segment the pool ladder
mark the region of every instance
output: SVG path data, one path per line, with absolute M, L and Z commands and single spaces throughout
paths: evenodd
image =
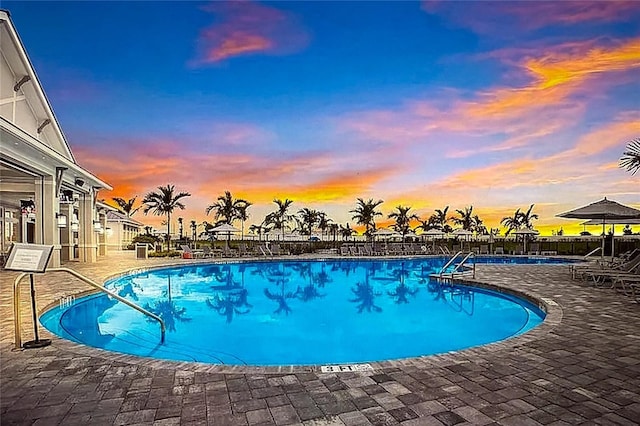
M 100 291 L 145 315 L 159 322 L 161 329 L 161 343 L 165 342 L 166 327 L 163 319 L 156 315 L 109 290 L 101 285 L 71 269 L 65 268 L 51 268 L 46 272 L 66 272 L 70 274 Z M 22 279 L 30 275 L 29 273 L 22 273 L 14 280 L 14 310 L 15 332 L 15 349 L 19 349 L 22 347 L 21 334 L 20 294 L 20 289 L 19 284 Z
M 463 251 L 459 251 L 436 273 L 430 274 L 430 278 L 433 278 L 440 282 L 447 282 L 452 283 L 455 278 L 466 276 L 470 276 L 475 279 L 476 266 L 475 257 L 476 256 L 474 252 L 470 252 L 465 255 Z M 458 259 L 460 261 L 455 265 L 451 271 L 447 271 Z M 473 262 L 471 266 L 465 264 L 469 261 Z

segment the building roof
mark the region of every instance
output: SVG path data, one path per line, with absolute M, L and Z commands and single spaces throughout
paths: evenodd
M 2 149 L 4 156 L 14 159 L 19 165 L 30 168 L 37 167 L 32 162 L 35 158 L 44 166 L 55 169 L 66 169 L 63 179 L 73 185 L 74 180 L 80 179 L 87 184 L 83 189 L 88 190 L 94 187 L 98 189 L 113 189 L 108 184 L 79 165 L 73 155 L 52 108 L 11 19 L 7 11 L 0 9 L 0 51 L 8 64 L 12 75 L 3 75 L 3 79 L 16 79 L 10 83 L 15 96 L 15 100 L 20 106 L 22 112 L 29 115 L 32 121 L 17 123 L 10 117 L 0 116 L 0 129 L 2 133 Z
M 140 226 L 144 226 L 144 224 L 134 219 L 119 211 L 108 211 L 106 215 L 107 221 L 116 222 L 125 222 L 132 225 Z

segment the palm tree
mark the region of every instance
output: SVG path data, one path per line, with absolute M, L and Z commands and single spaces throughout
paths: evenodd
M 238 206 L 237 209 L 237 218 L 242 221 L 241 222 L 241 238 L 243 241 L 244 237 L 244 224 L 246 220 L 247 220 L 249 216 L 247 212 L 248 207 L 252 205 L 252 203 L 247 201 L 244 201 L 244 203 Z
M 282 235 L 282 239 L 284 240 L 285 227 L 287 226 L 287 223 L 292 221 L 295 216 L 288 214 L 288 210 L 294 200 L 284 199 L 286 200 L 276 199 L 272 200 L 277 206 L 277 210 L 269 214 L 265 220 L 265 223 L 272 224 L 275 229 L 281 229 Z
M 179 201 L 183 198 L 192 195 L 186 192 L 174 193 L 175 189 L 174 185 L 167 184 L 167 187 L 158 186 L 159 192 L 151 192 L 147 194 L 143 200 L 145 206 L 143 211 L 145 215 L 150 211 L 157 215 L 167 215 L 167 250 L 170 251 L 170 221 L 171 213 L 177 208 L 183 209 L 186 207 Z
M 418 216 L 415 214 L 408 214 L 412 207 L 406 207 L 398 204 L 395 211 L 389 214 L 388 217 L 390 219 L 395 219 L 395 223 L 393 226 L 394 230 L 402 234 L 403 242 L 405 236 L 410 230 L 410 222 L 413 220 L 419 220 Z
M 521 212 L 519 207 L 515 212 L 513 216 L 504 217 L 501 222 L 507 229 L 505 236 L 508 236 L 510 232 L 514 230 L 518 230 L 524 228 L 529 229 L 533 229 L 532 220 L 540 218 L 537 214 L 532 214 L 534 204 L 531 204 L 529 208 L 526 213 Z
M 340 227 L 337 223 L 331 223 L 329 224 L 328 225 L 328 233 L 332 234 L 333 240 L 335 243 Z
M 473 218 L 473 224 L 472 226 L 474 231 L 479 235 L 487 235 L 488 231 L 482 220 L 478 215 L 474 215 Z
M 178 218 L 179 230 L 179 240 L 182 240 L 183 238 L 183 218 L 181 217 Z
M 376 211 L 376 208 L 384 202 L 383 200 L 374 201 L 372 198 L 365 202 L 362 198 L 357 198 L 357 207 L 349 212 L 354 214 L 351 219 L 356 220 L 357 224 L 366 226 L 365 235 L 369 238 L 371 231 L 376 229 L 375 218 L 377 216 L 382 216 L 381 212 Z
M 246 200 L 240 199 L 234 199 L 230 191 L 225 191 L 224 195 L 220 195 L 217 199 L 217 202 L 207 207 L 205 211 L 207 215 L 212 211 L 214 211 L 214 216 L 218 223 L 224 223 L 232 225 L 234 220 L 240 219 L 238 212 L 238 210 L 251 205 Z
M 355 232 L 356 231 L 349 227 L 351 226 L 347 222 L 346 226 L 339 225 L 339 232 L 344 240 L 347 238 L 351 237 Z
M 526 213 L 521 213 L 520 222 L 521 227 L 523 227 L 529 229 L 533 229 L 533 225 L 531 221 L 540 217 L 536 214 L 531 214 L 534 204 L 531 204 L 529 208 Z
M 626 168 L 633 176 L 640 168 L 640 138 L 637 138 L 630 141 L 627 146 L 625 151 L 619 161 L 619 166 L 622 168 Z
M 473 231 L 473 206 L 469 206 L 464 208 L 464 210 L 456 209 L 456 211 L 460 217 L 453 217 L 452 220 L 456 225 L 462 226 L 462 229 L 469 231 Z
M 307 208 L 303 208 L 298 211 L 298 215 L 300 216 L 300 228 L 303 234 L 311 235 L 314 226 L 319 219 L 318 212 L 315 210 Z
M 259 238 L 259 241 L 261 241 L 261 236 L 265 233 L 269 232 L 270 230 L 267 225 L 266 222 L 266 218 L 262 223 L 258 225 L 254 224 L 250 225 L 249 230 L 249 232 L 258 234 Z
M 432 228 L 440 230 L 444 232 L 449 232 L 450 227 L 446 223 L 450 220 L 447 216 L 449 206 L 447 206 L 442 210 L 436 208 L 435 212 L 429 219 L 430 224 Z
M 142 207 L 140 206 L 134 209 L 133 206 L 137 198 L 137 195 L 133 198 L 125 201 L 123 198 L 117 197 L 113 197 L 112 200 L 117 203 L 119 207 L 128 217 L 131 217 Z
M 505 236 L 508 236 L 511 231 L 517 230 L 521 228 L 520 222 L 520 218 L 522 214 L 520 211 L 519 207 L 514 213 L 514 215 L 512 216 L 503 217 L 500 223 L 508 229 L 505 233 Z
M 323 237 L 324 236 L 332 223 L 332 219 L 328 218 L 325 212 L 321 211 L 317 211 L 318 217 L 318 228 L 322 233 Z

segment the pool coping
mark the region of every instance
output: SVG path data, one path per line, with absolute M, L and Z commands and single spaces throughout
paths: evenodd
M 481 356 L 504 350 L 516 351 L 522 346 L 545 336 L 562 322 L 563 308 L 551 298 L 534 293 L 463 277 L 453 281 L 457 284 L 470 285 L 522 298 L 536 306 L 547 314 L 541 324 L 524 333 L 495 342 L 460 350 L 431 355 L 349 364 L 357 366 L 370 366 L 371 368 L 360 372 L 373 374 L 377 371 L 392 367 L 407 368 L 443 367 L 458 364 L 472 362 Z M 96 356 L 116 362 L 161 369 L 179 369 L 196 373 L 247 374 L 283 374 L 313 372 L 320 373 L 323 366 L 338 366 L 346 364 L 263 366 L 211 364 L 191 361 L 177 361 L 124 354 L 82 344 L 61 337 L 42 327 L 48 338 L 52 339 L 60 349 L 85 356 Z M 323 256 L 293 259 L 288 257 L 230 259 L 203 259 L 175 262 L 141 268 L 130 268 L 107 276 L 100 284 L 132 274 L 180 266 L 206 264 L 222 264 L 280 260 L 301 261 L 309 260 L 318 261 L 342 259 L 346 260 L 387 259 L 404 259 L 423 258 L 427 256 L 413 257 L 365 257 Z M 82 297 L 98 293 L 98 289 L 73 293 L 66 296 Z M 56 306 L 56 301 L 39 310 L 38 317 Z M 526 266 L 517 264 L 504 264 L 509 267 Z

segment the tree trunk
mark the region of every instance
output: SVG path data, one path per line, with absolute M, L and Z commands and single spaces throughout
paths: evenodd
M 167 251 L 170 251 L 170 239 L 171 241 L 170 234 L 170 213 L 167 213 L 168 218 L 167 223 Z

